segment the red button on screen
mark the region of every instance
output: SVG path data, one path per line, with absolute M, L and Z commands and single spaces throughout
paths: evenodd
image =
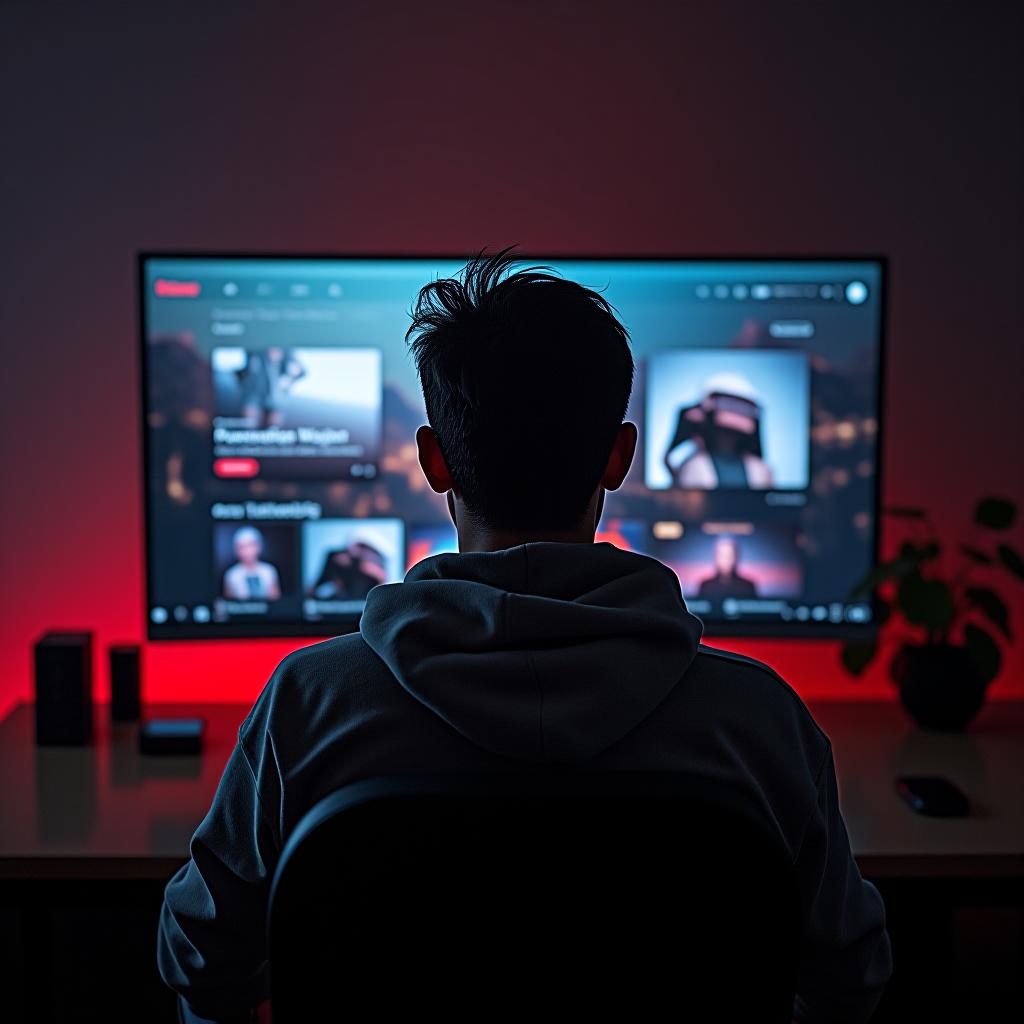
M 223 458 L 215 460 L 213 467 L 214 475 L 223 478 L 251 478 L 258 475 L 260 466 L 258 460 L 251 458 Z

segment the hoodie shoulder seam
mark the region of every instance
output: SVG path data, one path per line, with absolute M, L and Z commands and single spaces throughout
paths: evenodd
M 802 700 L 789 683 L 785 680 L 771 667 L 759 661 L 742 655 L 713 648 L 700 643 L 697 648 L 696 656 L 704 655 L 752 668 L 767 676 L 786 692 L 790 699 L 802 714 L 813 726 L 820 739 L 829 747 L 830 739 L 815 720 Z

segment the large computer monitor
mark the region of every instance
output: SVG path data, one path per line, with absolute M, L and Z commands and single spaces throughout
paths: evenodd
M 140 257 L 148 628 L 150 639 L 328 635 L 355 629 L 368 588 L 382 581 L 397 581 L 421 558 L 458 549 L 445 500 L 428 488 L 417 465 L 414 432 L 426 419 L 415 368 L 404 339 L 415 294 L 428 280 L 457 274 L 465 260 L 454 258 L 259 257 L 162 254 Z M 712 634 L 851 635 L 871 628 L 872 606 L 848 595 L 876 558 L 884 281 L 881 259 L 619 259 L 529 258 L 605 294 L 631 334 L 637 374 L 628 416 L 640 428 L 637 458 L 621 490 L 608 493 L 597 539 L 651 555 L 677 572 L 687 604 Z

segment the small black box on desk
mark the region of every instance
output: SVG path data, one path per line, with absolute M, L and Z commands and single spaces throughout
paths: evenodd
M 116 645 L 109 648 L 111 704 L 111 716 L 113 721 L 122 722 L 138 720 L 141 713 L 140 648 L 136 645 Z
M 150 718 L 142 723 L 139 733 L 139 749 L 141 754 L 160 755 L 197 755 L 201 753 L 205 723 L 202 718 Z
M 38 745 L 85 745 L 91 740 L 93 719 L 92 690 L 92 634 L 88 632 L 49 632 L 37 641 L 34 649 L 35 681 L 36 741 Z

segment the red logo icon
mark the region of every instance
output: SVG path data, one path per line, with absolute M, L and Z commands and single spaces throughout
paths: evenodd
M 196 281 L 180 281 L 168 279 L 157 279 L 154 286 L 155 294 L 159 297 L 172 297 L 176 298 L 195 297 L 200 296 L 200 283 Z

